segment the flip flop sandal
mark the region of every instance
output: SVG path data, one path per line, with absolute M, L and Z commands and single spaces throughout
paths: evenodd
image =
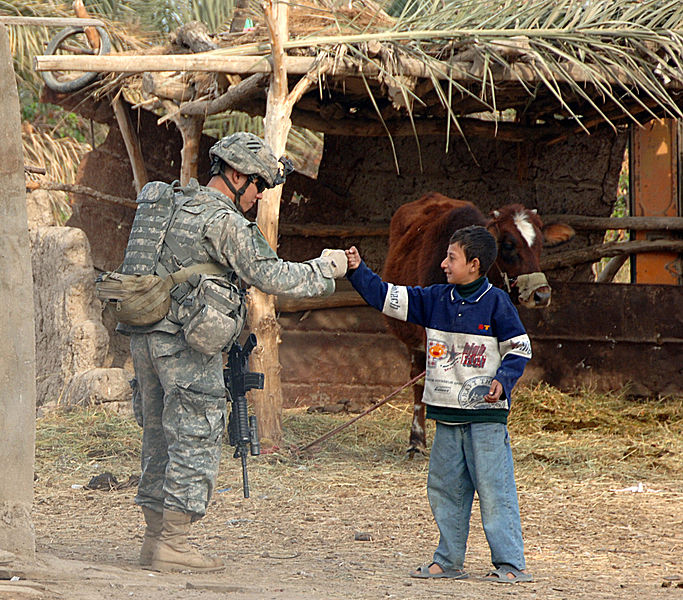
M 533 577 L 531 574 L 523 572 L 510 565 L 501 565 L 501 566 L 487 574 L 484 578 L 484 580 L 498 583 L 506 583 L 510 584 L 526 582 L 533 582 Z M 513 574 L 513 578 L 508 577 L 508 574 Z
M 435 578 L 465 579 L 469 577 L 467 573 L 459 569 L 449 569 L 439 573 L 432 573 L 428 570 L 431 566 L 438 563 L 431 563 L 431 564 L 418 567 L 415 571 L 410 572 L 410 576 L 416 578 L 428 579 Z

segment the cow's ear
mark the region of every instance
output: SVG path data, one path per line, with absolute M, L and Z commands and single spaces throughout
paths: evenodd
M 561 223 L 554 223 L 543 227 L 544 242 L 544 246 L 550 247 L 555 246 L 568 241 L 575 236 L 575 230 L 569 225 Z

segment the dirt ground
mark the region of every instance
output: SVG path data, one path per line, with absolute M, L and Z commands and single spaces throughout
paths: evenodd
M 287 451 L 249 460 L 251 497 L 243 499 L 239 465 L 226 446 L 215 493 L 207 517 L 193 526 L 193 540 L 206 552 L 226 559 L 226 572 L 209 575 L 178 574 L 168 575 L 140 569 L 136 564 L 143 531 L 142 516 L 133 504 L 134 488 L 111 491 L 76 489 L 101 467 L 118 468 L 119 480 L 136 462 L 107 457 L 77 465 L 66 458 L 38 469 L 33 517 L 36 531 L 37 564 L 15 566 L 15 572 L 34 587 L 27 591 L 0 592 L 0 599 L 28 597 L 119 600 L 134 598 L 167 599 L 378 599 L 499 598 L 578 599 L 683 599 L 683 472 L 676 479 L 664 472 L 651 471 L 655 482 L 625 480 L 616 464 L 612 476 L 602 474 L 588 479 L 584 468 L 573 475 L 548 467 L 525 446 L 526 436 L 513 437 L 528 569 L 536 577 L 534 583 L 509 585 L 481 581 L 489 567 L 489 556 L 475 501 L 466 566 L 472 577 L 466 581 L 410 579 L 408 571 L 430 561 L 438 537 L 426 497 L 427 459 L 406 460 L 401 453 L 370 445 L 355 432 L 347 454 L 331 445 L 327 452 L 301 458 Z M 391 443 L 403 445 L 402 437 Z

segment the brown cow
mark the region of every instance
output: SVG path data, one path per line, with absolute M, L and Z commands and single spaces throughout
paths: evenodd
M 488 220 L 472 202 L 451 199 L 432 191 L 420 199 L 401 206 L 391 220 L 388 252 L 382 276 L 385 281 L 400 285 L 418 285 L 424 287 L 432 284 L 448 283 L 440 265 L 446 255 L 449 238 L 455 230 L 470 225 L 483 225 L 497 238 L 499 251 L 497 259 L 488 275 L 492 284 L 506 288 L 514 300 L 528 307 L 544 307 L 550 303 L 551 290 L 539 266 L 542 245 L 553 246 L 571 239 L 574 235 L 573 228 L 563 224 L 544 225 L 535 210 L 528 209 L 519 204 L 511 204 L 493 212 Z M 411 378 L 417 375 L 425 369 L 425 332 L 421 326 L 386 318 L 390 331 L 408 347 L 411 359 Z M 417 384 L 414 388 L 414 408 L 408 453 L 425 452 L 425 407 L 421 400 L 423 388 Z

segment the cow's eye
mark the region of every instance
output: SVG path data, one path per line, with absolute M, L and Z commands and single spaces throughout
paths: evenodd
M 515 249 L 515 248 L 514 244 L 508 241 L 503 241 L 501 245 L 501 249 L 506 252 L 508 253 L 512 253 Z

